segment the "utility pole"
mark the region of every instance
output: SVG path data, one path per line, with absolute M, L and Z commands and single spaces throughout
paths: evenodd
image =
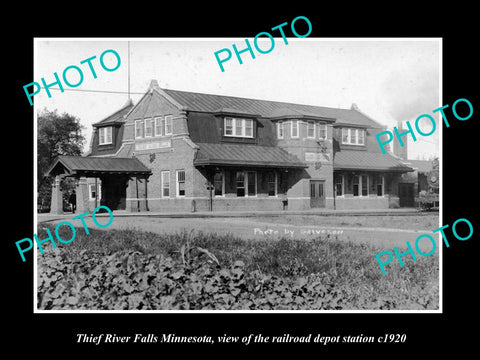
M 128 66 L 128 100 L 132 99 L 130 97 L 130 43 L 128 40 L 127 44 L 128 48 L 127 58 Z

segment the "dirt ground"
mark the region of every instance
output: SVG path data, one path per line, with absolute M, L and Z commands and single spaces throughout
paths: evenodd
M 114 218 L 111 225 L 104 229 L 134 229 L 156 233 L 172 233 L 184 231 L 190 232 L 194 231 L 211 232 L 219 234 L 231 233 L 242 238 L 274 238 L 288 237 L 298 239 L 310 239 L 321 236 L 346 241 L 369 244 L 384 249 L 390 249 L 394 246 L 405 249 L 407 240 L 414 246 L 415 240 L 420 234 L 431 234 L 438 242 L 439 236 L 431 231 L 439 227 L 438 213 L 425 216 L 344 216 L 340 217 L 311 215 L 297 216 L 293 215 L 287 216 L 232 217 L 226 218 L 174 218 L 134 216 Z M 421 250 L 428 253 L 433 247 L 427 237 L 418 243 Z M 98 228 L 90 217 L 85 219 L 87 226 L 91 228 Z M 75 226 L 82 227 L 80 220 L 62 219 L 72 222 Z M 108 218 L 98 218 L 99 223 L 107 223 Z M 52 223 L 57 223 L 62 220 L 56 220 Z M 39 218 L 39 222 L 43 221 Z

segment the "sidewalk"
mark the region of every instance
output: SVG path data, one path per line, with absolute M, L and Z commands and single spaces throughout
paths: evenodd
M 271 216 L 294 215 L 307 215 L 330 216 L 382 216 L 395 215 L 399 216 L 406 215 L 412 215 L 421 216 L 436 213 L 434 212 L 422 212 L 415 208 L 401 208 L 397 209 L 355 209 L 343 210 L 321 209 L 295 210 L 267 211 L 253 211 L 249 210 L 245 211 L 199 212 L 156 212 L 152 211 L 132 212 L 124 210 L 113 210 L 114 217 L 147 217 L 170 218 L 207 218 L 250 217 L 256 217 L 260 216 L 265 217 Z M 58 220 L 60 219 L 71 218 L 78 215 L 68 212 L 64 214 L 38 213 L 37 215 L 38 222 Z M 109 213 L 97 213 L 95 217 L 102 217 L 109 216 Z M 87 217 L 91 217 L 90 213 Z

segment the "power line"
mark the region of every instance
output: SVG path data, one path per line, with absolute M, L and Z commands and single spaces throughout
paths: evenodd
M 63 89 L 64 92 L 65 91 L 83 92 L 102 93 L 121 94 L 145 94 L 145 92 L 135 92 L 115 91 L 98 90 L 70 89 Z M 61 90 L 59 91 L 63 90 L 59 88 L 49 88 L 49 90 Z M 44 89 L 46 88 L 42 87 L 40 88 Z

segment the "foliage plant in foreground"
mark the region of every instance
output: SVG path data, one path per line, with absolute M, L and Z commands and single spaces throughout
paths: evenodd
M 156 234 L 132 230 L 112 230 L 104 231 L 92 229 L 90 236 L 78 236 L 75 242 L 55 249 L 46 249 L 44 255 L 38 257 L 38 305 L 39 309 L 160 310 L 301 310 L 402 309 L 438 309 L 438 256 L 429 257 L 402 267 L 398 266 L 386 275 L 379 274 L 373 254 L 376 249 L 369 246 L 342 241 L 327 236 L 309 240 L 282 239 L 278 240 L 243 240 L 230 235 L 219 235 L 208 233 L 194 233 Z

